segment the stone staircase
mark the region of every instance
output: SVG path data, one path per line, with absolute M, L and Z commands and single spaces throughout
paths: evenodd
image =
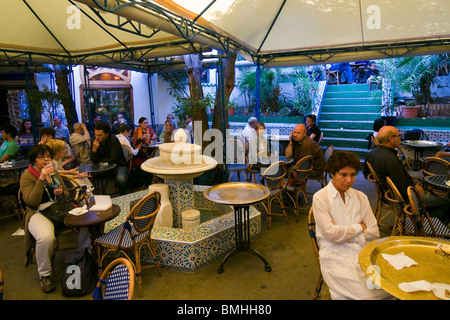
M 320 113 L 318 125 L 324 134 L 322 145 L 323 149 L 332 144 L 336 150 L 348 150 L 357 153 L 363 160 L 368 151 L 368 142 L 365 138 L 372 130 L 374 120 L 380 117 L 380 99 L 373 99 L 373 93 L 368 90 L 368 84 L 343 84 L 339 85 L 327 85 L 322 107 Z M 381 91 L 377 91 L 376 94 L 381 96 Z

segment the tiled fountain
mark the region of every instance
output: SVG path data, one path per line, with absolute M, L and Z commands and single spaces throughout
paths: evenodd
M 213 202 L 205 198 L 202 192 L 211 186 L 194 185 L 193 179 L 203 173 L 216 167 L 218 162 L 214 159 L 200 154 L 200 146 L 186 143 L 186 137 L 182 134 L 175 137 L 175 143 L 165 143 L 160 145 L 160 157 L 148 159 L 141 167 L 144 171 L 150 172 L 163 179 L 169 188 L 169 197 L 173 210 L 173 227 L 153 226 L 152 235 L 158 259 L 163 267 L 183 271 L 193 272 L 233 248 L 235 244 L 234 218 L 233 207 Z M 107 223 L 105 227 L 105 233 L 123 222 L 133 206 L 138 201 L 150 191 L 146 190 L 111 199 L 111 201 L 121 207 L 121 213 L 117 218 Z M 200 224 L 190 229 L 181 229 L 182 223 L 181 212 L 190 209 L 196 209 L 200 211 Z M 250 228 L 251 238 L 261 233 L 261 216 L 259 211 L 251 206 L 250 211 Z M 150 253 L 142 251 L 142 261 L 152 261 Z M 182 129 L 176 132 L 184 132 Z

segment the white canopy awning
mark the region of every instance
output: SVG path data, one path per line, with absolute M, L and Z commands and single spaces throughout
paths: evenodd
M 1 9 L 0 14 L 0 67 L 16 63 L 82 64 L 89 65 L 113 65 L 124 68 L 130 66 L 143 68 L 167 63 L 177 56 L 216 49 L 222 52 L 236 51 L 250 61 L 257 62 L 265 66 L 288 66 L 363 60 L 412 55 L 419 55 L 450 52 L 450 6 L 448 0 L 177 0 L 170 1 L 86 0 L 0 0 Z

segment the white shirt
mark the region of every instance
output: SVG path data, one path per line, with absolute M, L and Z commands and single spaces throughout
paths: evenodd
M 121 144 L 121 145 L 126 146 L 129 150 L 134 156 L 138 154 L 139 150 L 140 149 L 133 149 L 129 141 L 126 137 L 121 134 L 117 134 L 116 136 L 119 140 Z
M 345 203 L 342 199 L 331 181 L 327 185 L 313 195 L 313 212 L 316 225 L 316 233 L 319 249 L 321 271 L 325 281 L 329 287 L 332 299 L 384 299 L 392 297 L 382 290 L 368 289 L 365 281 L 367 278 L 359 265 L 358 258 L 359 253 L 363 246 L 369 242 L 379 238 L 379 232 L 376 219 L 373 213 L 367 196 L 363 193 L 352 188 L 345 192 Z M 368 228 L 363 232 L 360 222 Z

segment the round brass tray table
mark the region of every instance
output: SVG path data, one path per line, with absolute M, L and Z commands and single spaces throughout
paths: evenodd
M 214 186 L 204 191 L 204 196 L 211 201 L 224 204 L 233 205 L 234 209 L 235 223 L 235 236 L 236 248 L 225 257 L 218 268 L 217 273 L 222 273 L 224 264 L 235 254 L 241 252 L 248 252 L 254 254 L 262 260 L 265 266 L 265 270 L 270 273 L 271 267 L 264 257 L 250 246 L 250 226 L 249 209 L 250 205 L 255 204 L 264 200 L 269 196 L 270 190 L 264 186 L 252 183 L 242 182 L 230 182 Z
M 450 273 L 448 272 L 450 265 L 450 258 L 436 253 L 440 246 L 446 252 L 450 252 L 450 242 L 426 237 L 404 236 L 392 236 L 373 241 L 364 246 L 360 252 L 359 257 L 359 262 L 362 269 L 373 283 L 385 291 L 398 298 L 404 300 L 435 300 L 439 298 L 431 291 L 406 292 L 399 288 L 399 283 L 424 280 L 430 283 L 441 283 L 450 285 Z M 382 253 L 394 255 L 404 251 L 404 254 L 417 262 L 417 264 L 410 267 L 406 267 L 399 270 L 395 269 L 389 262 L 382 257 Z

